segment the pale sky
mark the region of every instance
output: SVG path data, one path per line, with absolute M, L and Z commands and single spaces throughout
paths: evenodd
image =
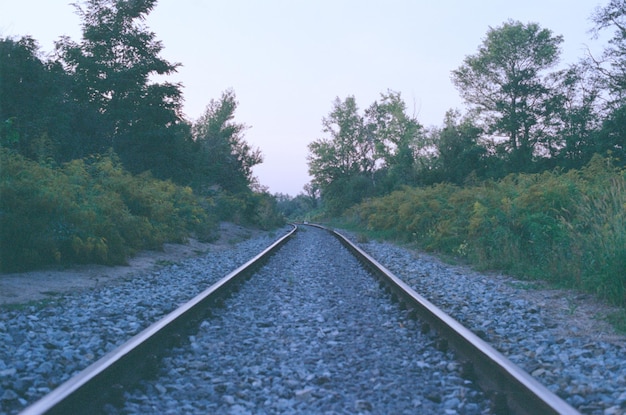
M 224 89 L 233 88 L 240 104 L 234 119 L 251 127 L 244 138 L 263 152 L 264 162 L 254 170 L 261 184 L 268 187 L 270 192 L 297 195 L 310 180 L 306 158 L 309 143 L 323 136 L 321 120 L 331 112 L 333 99 L 353 95 L 362 111 L 389 89 L 400 92 L 410 110 L 425 127 L 441 125 L 446 111 L 452 108 L 465 109 L 450 79 L 450 72 L 461 65 L 465 57 L 476 53 L 489 28 L 500 26 L 509 19 L 536 23 L 564 37 L 561 60 L 563 65 L 575 63 L 586 54 L 586 47 L 599 56 L 604 44 L 592 39 L 590 15 L 598 7 L 607 5 L 609 0 L 526 0 L 522 1 L 466 0 L 160 0 L 145 23 L 164 44 L 163 58 L 184 64 L 169 80 L 184 84 L 184 113 L 191 122 L 200 116 L 211 99 L 219 99 Z M 0 38 L 30 35 L 38 41 L 44 53 L 49 53 L 60 36 L 67 35 L 78 42 L 81 36 L 80 21 L 70 0 L 0 0 Z

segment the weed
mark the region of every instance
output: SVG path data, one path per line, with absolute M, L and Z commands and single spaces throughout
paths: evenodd
M 366 234 L 362 233 L 359 233 L 357 236 L 356 241 L 357 239 L 357 243 L 364 244 L 368 243 L 369 241 L 369 239 Z
M 546 280 L 560 287 L 572 287 L 595 294 L 613 304 L 626 307 L 626 173 L 615 169 L 598 155 L 582 170 L 546 172 L 538 174 L 513 174 L 499 181 L 489 181 L 464 187 L 442 184 L 427 187 L 405 188 L 382 197 L 368 200 L 350 209 L 343 218 L 347 223 L 343 228 L 394 241 L 414 243 L 421 249 L 467 259 L 477 269 L 502 271 L 523 277 Z
M 190 188 L 177 186 L 170 182 L 156 179 L 146 173 L 134 176 L 123 169 L 120 162 L 113 156 L 100 156 L 82 160 L 74 160 L 59 166 L 51 166 L 37 163 L 0 148 L 0 213 L 0 247 L 0 271 L 22 271 L 53 264 L 98 263 L 111 265 L 126 263 L 128 257 L 140 250 L 161 248 L 164 242 L 182 242 L 191 234 L 196 234 L 200 239 L 211 234 L 216 227 L 215 220 L 202 205 L 202 199 L 193 194 Z
M 626 310 L 620 310 L 609 314 L 606 318 L 607 320 L 617 332 L 626 335 Z
M 578 308 L 578 304 L 574 301 L 570 299 L 567 299 L 567 304 L 568 302 L 567 309 L 567 313 L 570 315 L 576 314 L 575 313 Z

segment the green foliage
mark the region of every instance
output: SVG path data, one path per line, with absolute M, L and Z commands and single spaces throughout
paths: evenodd
M 576 273 L 578 284 L 620 304 L 626 304 L 626 171 L 617 172 L 607 166 L 607 161 L 596 156 L 580 174 L 580 180 L 585 181 L 585 191 L 581 196 L 577 206 L 576 215 L 563 221 L 571 235 L 571 251 L 576 254 L 579 273 Z
M 338 98 L 334 101 L 332 110 L 328 116 L 323 119 L 323 131 L 330 137 L 317 140 L 309 144 L 309 171 L 313 178 L 313 185 L 320 190 L 327 210 L 332 214 L 339 214 L 347 207 L 362 200 L 366 196 L 373 184 L 367 178 L 372 176 L 375 163 L 373 158 L 374 150 L 374 143 L 366 137 L 363 117 L 359 114 L 355 98 L 351 96 L 342 101 Z
M 607 30 L 613 30 L 613 36 L 609 41 L 600 60 L 594 62 L 601 76 L 604 84 L 615 100 L 624 104 L 626 87 L 626 72 L 625 68 L 626 58 L 626 13 L 626 3 L 622 0 L 610 0 L 606 6 L 601 8 L 596 9 L 592 19 L 596 26 L 593 29 L 595 35 Z
M 177 127 L 181 120 L 182 93 L 180 85 L 167 82 L 154 83 L 155 76 L 171 75 L 181 65 L 170 63 L 160 56 L 163 46 L 154 33 L 149 31 L 143 22 L 156 5 L 156 0 L 135 0 L 131 2 L 112 0 L 85 0 L 75 6 L 82 21 L 82 39 L 80 43 L 75 43 L 66 38 L 57 43 L 60 59 L 73 81 L 72 98 L 88 107 L 97 108 L 102 122 L 90 128 L 102 130 L 100 135 L 108 140 L 96 151 L 101 152 L 112 147 L 123 161 L 126 169 L 135 172 L 151 170 L 161 178 L 160 169 L 173 161 L 162 155 L 172 146 L 181 145 Z
M 306 221 L 311 220 L 311 217 L 319 208 L 318 198 L 313 194 L 300 193 L 295 198 L 285 194 L 278 194 L 274 195 L 277 204 L 277 208 L 282 215 L 289 220 L 298 221 Z
M 125 263 L 128 257 L 140 249 L 159 249 L 165 241 L 182 242 L 191 234 L 205 241 L 212 237 L 216 222 L 189 188 L 180 187 L 168 182 L 154 179 L 148 174 L 133 176 L 124 170 L 115 158 L 107 156 L 69 162 L 57 168 L 48 167 L 26 159 L 7 150 L 1 150 L 0 172 L 0 243 L 2 247 L 0 259 L 0 271 L 22 270 L 53 263 L 92 263 L 115 264 Z
M 535 23 L 524 24 L 516 21 L 508 21 L 500 27 L 490 29 L 476 55 L 466 57 L 463 65 L 452 73 L 452 79 L 462 97 L 481 117 L 489 134 L 507 137 L 499 146 L 508 156 L 513 172 L 522 171 L 528 167 L 543 135 L 546 123 L 552 116 L 553 108 L 548 104 L 553 94 L 549 87 L 549 82 L 542 76 L 542 72 L 551 67 L 557 62 L 560 51 L 559 46 L 563 41 L 562 36 L 553 36 L 550 30 L 542 29 Z
M 415 183 L 415 161 L 423 128 L 416 119 L 406 114 L 406 106 L 398 92 L 389 91 L 375 102 L 361 116 L 354 96 L 349 96 L 342 102 L 338 97 L 333 103 L 333 108 L 327 117 L 322 120 L 323 130 L 328 136 L 309 143 L 309 172 L 313 178 L 312 183 L 314 188 L 319 189 L 324 208 L 330 216 L 339 214 L 352 205 L 372 196 L 387 193 L 402 185 Z
M 596 139 L 597 151 L 602 154 L 606 154 L 615 159 L 622 166 L 626 166 L 626 148 L 624 144 L 626 140 L 626 89 L 626 3 L 621 0 L 610 0 L 606 6 L 596 9 L 592 19 L 595 24 L 594 35 L 605 34 L 609 30 L 614 31 L 599 60 L 593 59 L 593 66 L 604 90 L 609 93 L 606 108 L 608 114 L 603 120 L 602 130 Z
M 322 120 L 323 130 L 330 137 L 317 140 L 309 144 L 311 154 L 309 158 L 309 170 L 314 179 L 314 184 L 324 191 L 326 186 L 335 180 L 349 178 L 355 175 L 372 172 L 373 162 L 370 156 L 373 149 L 373 143 L 367 141 L 365 137 L 362 117 L 358 112 L 358 108 L 354 96 L 349 96 L 342 102 L 338 97 L 333 103 L 333 108 L 329 115 Z
M 262 229 L 267 230 L 274 229 L 285 224 L 285 218 L 278 209 L 277 200 L 268 193 L 264 192 L 262 193 L 255 193 L 254 196 L 256 200 L 256 213 L 254 217 L 254 223 Z
M 267 193 L 262 193 L 244 192 L 235 194 L 226 192 L 222 192 L 214 196 L 215 208 L 215 212 L 219 220 L 224 221 L 230 221 L 241 224 L 257 226 L 263 229 L 267 230 L 282 226 L 285 222 L 284 217 L 278 209 L 276 199 Z
M 248 128 L 243 124 L 234 122 L 234 114 L 238 105 L 235 94 L 233 90 L 226 90 L 219 100 L 211 100 L 205 111 L 204 115 L 193 125 L 192 131 L 195 148 L 195 164 L 194 175 L 192 183 L 193 187 L 201 192 L 206 192 L 208 188 L 217 186 L 229 192 L 234 193 L 249 191 L 250 187 L 254 180 L 252 173 L 252 168 L 263 161 L 260 150 L 252 148 L 244 139 L 243 132 Z
M 625 99 L 625 103 L 619 107 L 611 111 L 603 121 L 601 131 L 597 134 L 593 143 L 596 148 L 598 153 L 611 157 L 612 161 L 617 165 L 626 167 L 626 103 Z
M 399 92 L 390 91 L 390 90 L 386 93 L 381 94 L 380 102 L 376 101 L 365 111 L 365 128 L 367 132 L 367 139 L 374 141 L 374 164 L 381 164 L 381 169 L 386 171 L 393 186 L 411 184 L 415 183 L 415 165 L 414 149 L 423 129 L 416 119 L 408 115 L 406 105 Z
M 446 113 L 443 129 L 431 131 L 432 140 L 437 150 L 433 170 L 433 174 L 436 180 L 460 185 L 464 183 L 471 174 L 478 175 L 485 175 L 483 161 L 486 155 L 486 149 L 478 143 L 482 130 L 474 125 L 472 119 L 461 119 L 460 112 L 451 110 Z
M 16 150 L 28 157 L 36 160 L 59 159 L 61 155 L 61 140 L 75 137 L 68 125 L 70 104 L 66 97 L 68 79 L 58 65 L 43 61 L 39 56 L 39 47 L 36 41 L 30 37 L 26 36 L 18 40 L 0 39 L 0 146 Z
M 406 188 L 383 197 L 364 202 L 350 210 L 347 216 L 353 222 L 372 231 L 387 233 L 402 241 L 414 241 L 424 248 L 463 257 L 482 269 L 498 269 L 534 278 L 548 279 L 558 284 L 575 287 L 591 291 L 617 304 L 626 306 L 626 172 L 615 170 L 609 160 L 596 156 L 585 168 L 564 173 L 559 171 L 536 174 L 514 174 L 500 180 L 462 187 L 446 184 L 417 188 Z
M 192 153 L 187 125 L 179 116 L 182 103 L 181 85 L 153 82 L 155 75 L 167 75 L 173 73 L 179 65 L 170 63 L 159 57 L 162 45 L 142 22 L 156 4 L 155 0 L 142 0 L 130 2 L 107 0 L 86 0 L 75 6 L 83 20 L 83 35 L 81 43 L 75 43 L 65 36 L 57 42 L 55 56 L 46 60 L 41 58 L 36 40 L 26 36 L 17 41 L 7 38 L 0 41 L 0 145 L 17 151 L 22 155 L 37 161 L 52 160 L 59 163 L 96 154 L 104 154 L 112 147 L 120 157 L 128 171 L 137 173 L 149 170 L 158 178 L 170 178 L 180 183 L 189 183 L 189 174 L 185 171 Z

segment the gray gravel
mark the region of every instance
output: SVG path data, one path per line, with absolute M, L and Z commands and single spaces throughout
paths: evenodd
M 205 380 L 205 392 L 220 394 L 221 400 L 207 399 L 206 406 L 222 408 L 234 413 L 259 413 L 250 404 L 258 404 L 261 395 L 266 396 L 267 412 L 314 407 L 316 400 L 337 413 L 377 412 L 378 399 L 360 396 L 363 387 L 349 388 L 350 384 L 363 386 L 371 379 L 382 379 L 369 384 L 375 395 L 402 390 L 407 379 L 394 375 L 402 365 L 412 369 L 414 376 L 434 369 L 461 393 L 434 388 L 425 399 L 417 397 L 420 387 L 406 386 L 414 398 L 400 402 L 399 407 L 427 414 L 436 400 L 442 401 L 434 413 L 461 413 L 482 410 L 481 404 L 473 402 L 472 388 L 454 376 L 454 362 L 444 353 L 445 369 L 431 359 L 431 353 L 410 350 L 421 337 L 418 328 L 392 307 L 381 305 L 375 289 L 365 281 L 356 290 L 360 301 L 377 311 L 370 316 L 368 310 L 343 311 L 338 303 L 316 304 L 310 300 L 321 290 L 331 295 L 346 281 L 340 279 L 322 284 L 301 276 L 310 251 L 296 264 L 293 273 L 275 273 L 269 263 L 263 271 L 270 282 L 285 278 L 293 285 L 277 289 L 259 303 L 259 315 L 268 315 L 252 328 L 247 324 L 257 313 L 237 325 L 248 340 L 235 345 L 202 342 L 202 336 L 229 336 L 226 326 L 216 322 L 226 318 L 240 297 L 233 297 L 226 310 L 203 325 L 198 333 L 189 340 L 189 356 L 213 355 L 211 360 L 196 358 L 197 369 L 211 369 L 213 374 Z M 217 256 L 209 254 L 92 291 L 68 295 L 42 306 L 0 308 L 0 414 L 15 413 L 144 328 L 191 298 L 260 251 L 275 239 L 265 236 L 241 243 Z M 492 278 L 473 272 L 463 272 L 387 243 L 371 242 L 360 246 L 418 291 L 485 339 L 584 414 L 626 414 L 626 345 L 622 342 L 607 342 L 583 335 L 567 336 L 547 318 L 543 307 L 522 299 Z M 375 362 L 379 350 L 384 350 L 390 342 L 371 348 L 365 340 L 360 346 L 347 341 L 350 325 L 357 325 L 362 336 L 394 335 L 406 362 L 372 368 L 367 362 Z M 193 391 L 196 386 L 157 383 L 143 387 L 163 401 L 165 413 L 194 412 L 191 404 L 178 404 L 164 398 Z M 303 320 L 291 311 L 302 302 L 316 312 L 313 321 Z M 139 394 L 130 398 L 129 406 L 151 405 Z M 315 357 L 284 364 L 290 355 L 307 353 Z M 356 363 L 352 356 L 364 349 L 364 362 Z M 242 396 L 238 393 L 241 381 L 250 385 Z M 280 295 L 281 299 L 274 308 L 263 307 Z M 339 372 L 339 363 L 328 357 L 337 355 L 343 359 L 343 367 Z M 285 297 L 297 302 L 286 309 Z M 245 365 L 234 364 L 236 357 L 244 359 Z M 349 323 L 338 327 L 344 315 Z M 385 330 L 377 329 L 379 317 Z M 246 352 L 258 347 L 259 353 Z
M 0 308 L 0 414 L 14 414 L 41 397 L 66 380 L 168 313 L 185 303 L 227 274 L 249 260 L 291 228 L 287 226 L 279 232 L 264 235 L 236 244 L 231 249 L 186 260 L 151 272 L 141 273 L 126 280 L 90 291 L 67 295 L 40 305 L 8 306 Z
M 600 341 L 594 337 L 578 332 L 574 324 L 566 330 L 562 327 L 568 321 L 554 321 L 540 304 L 519 298 L 519 291 L 498 279 L 465 269 L 461 273 L 457 267 L 445 265 L 426 256 L 416 256 L 415 252 L 387 243 L 373 242 L 358 244 L 366 251 L 414 289 L 481 337 L 519 366 L 582 413 L 595 415 L 626 414 L 626 343 L 623 339 L 614 341 Z
M 419 323 L 408 318 L 408 313 L 392 303 L 378 284 L 334 237 L 319 229 L 306 228 L 285 246 L 210 319 L 202 323 L 198 333 L 189 337 L 189 343 L 165 358 L 159 379 L 142 383 L 139 388 L 127 394 L 127 404 L 120 413 L 253 414 L 275 414 L 279 413 L 322 414 L 373 413 L 382 414 L 487 414 L 489 403 L 471 382 L 460 377 L 460 367 L 452 353 L 435 349 L 436 338 L 421 333 Z

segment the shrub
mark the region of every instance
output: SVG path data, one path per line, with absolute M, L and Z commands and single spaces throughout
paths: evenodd
M 285 219 L 279 211 L 276 199 L 267 193 L 247 192 L 231 193 L 223 192 L 215 196 L 215 210 L 219 219 L 225 221 L 231 221 L 236 223 L 256 226 L 266 230 L 272 229 L 281 226 L 285 223 Z
M 617 304 L 626 305 L 626 171 L 620 172 L 607 168 L 603 159 L 596 158 L 578 175 L 584 190 L 575 208 L 575 215 L 563 216 L 562 222 L 569 232 L 572 255 L 564 256 L 564 262 L 568 260 L 576 265 L 575 284 L 606 298 Z
M 191 233 L 203 240 L 211 238 L 217 222 L 207 208 L 209 204 L 195 196 L 190 189 L 152 178 L 149 174 L 134 176 L 124 170 L 114 156 L 110 156 L 71 161 L 59 167 L 42 165 L 0 148 L 0 195 L 0 240 L 2 247 L 0 258 L 0 271 L 23 270 L 55 263 L 87 263 L 122 264 L 139 249 L 159 249 L 164 242 L 183 242 Z
M 55 241 L 71 232 L 68 225 L 62 219 L 67 208 L 72 204 L 72 200 L 66 200 L 63 193 L 59 192 L 61 178 L 49 169 L 27 160 L 20 156 L 13 156 L 6 150 L 0 148 L 0 243 L 2 247 L 0 254 L 2 269 L 15 268 L 22 264 L 26 266 L 58 260 L 61 256 Z
M 536 174 L 513 174 L 501 180 L 461 187 L 446 184 L 417 188 L 406 188 L 383 197 L 369 200 L 351 209 L 346 216 L 356 224 L 376 233 L 390 235 L 402 241 L 416 241 L 422 248 L 465 257 L 480 268 L 498 269 L 529 277 L 547 279 L 562 285 L 576 287 L 594 292 L 616 304 L 626 304 L 626 173 L 615 170 L 607 160 L 596 156 L 585 168 L 564 173 L 559 171 Z

